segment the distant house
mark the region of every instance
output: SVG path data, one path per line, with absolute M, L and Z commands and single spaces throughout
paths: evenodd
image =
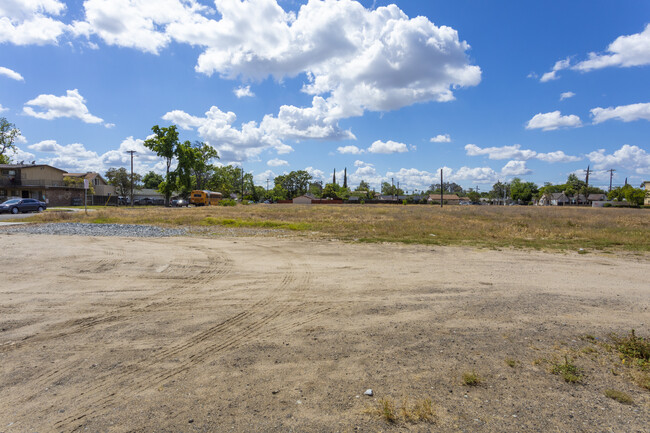
M 607 195 L 605 194 L 589 194 L 587 198 L 587 199 L 589 202 L 598 201 L 606 201 L 607 199 Z
M 461 199 L 458 195 L 454 194 L 443 194 L 442 199 L 444 204 L 452 205 L 456 205 L 460 203 Z M 439 203 L 441 198 L 440 194 L 430 194 L 428 199 L 426 200 L 430 203 L 434 202 L 438 202 Z
M 552 193 L 543 195 L 539 200 L 538 204 L 544 206 L 564 206 L 570 204 L 570 199 L 562 192 L 560 193 Z
M 295 204 L 312 204 L 313 201 L 316 197 L 310 194 L 306 194 L 293 198 L 292 203 Z
M 84 189 L 65 185 L 63 178 L 66 173 L 65 171 L 45 164 L 0 164 L 0 200 L 10 197 L 31 198 L 47 202 L 50 206 L 69 205 L 83 199 Z
M 92 185 L 96 196 L 102 196 L 115 195 L 115 188 L 113 185 L 109 185 L 107 181 L 98 173 L 94 172 L 88 172 L 86 173 L 66 173 L 62 176 L 67 177 L 84 179 L 88 180 L 90 185 Z
M 643 184 L 643 186 L 646 192 L 646 195 L 644 199 L 644 205 L 650 205 L 650 181 L 645 181 Z

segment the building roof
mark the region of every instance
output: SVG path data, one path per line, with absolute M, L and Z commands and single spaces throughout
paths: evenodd
M 459 196 L 455 194 L 443 194 L 442 199 L 445 200 L 461 200 Z M 429 197 L 430 200 L 439 200 L 440 198 L 440 194 L 430 194 Z
M 96 178 L 97 178 L 101 179 L 104 183 L 108 184 L 108 183 L 99 173 L 95 172 L 87 172 L 85 173 L 65 173 L 63 177 L 83 178 L 87 179 L 90 181 Z
M 18 169 L 27 168 L 44 167 L 48 167 L 62 172 L 65 173 L 65 170 L 60 169 L 46 164 L 0 164 L 0 169 Z
M 594 201 L 598 201 L 602 200 L 607 199 L 607 195 L 605 194 L 589 194 L 588 199 L 589 200 Z

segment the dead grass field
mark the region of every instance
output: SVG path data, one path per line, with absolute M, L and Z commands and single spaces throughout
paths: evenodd
M 470 247 L 339 242 L 319 238 L 229 237 L 130 238 L 32 235 L 0 231 L 0 258 L 4 270 L 0 292 L 0 432 L 376 432 L 380 431 L 445 432 L 646 432 L 650 421 L 650 287 L 648 283 L 650 264 L 646 256 L 564 253 L 509 249 L 498 251 Z M 294 208 L 263 208 L 116 212 L 115 218 L 172 216 L 176 219 L 231 218 L 299 221 L 308 219 L 312 208 L 295 208 L 303 216 L 288 218 Z M 369 217 L 378 229 L 386 219 L 413 212 L 466 220 L 455 208 L 438 215 L 431 209 L 376 209 L 358 211 L 357 218 Z M 324 209 L 319 218 L 337 218 L 346 208 Z M 490 211 L 481 210 L 476 219 L 494 218 Z M 511 214 L 522 219 L 528 209 Z M 375 392 L 372 397 L 362 395 L 369 387 Z
M 220 207 L 177 209 L 155 208 L 109 208 L 91 213 L 87 216 L 82 213 L 46 213 L 31 218 L 36 221 L 77 221 L 103 223 L 107 222 L 183 226 L 257 227 L 290 230 L 298 234 L 312 235 L 318 234 L 332 238 L 365 242 L 396 242 L 438 245 L 467 245 L 492 248 L 515 247 L 558 250 L 617 251 L 650 252 L 650 209 L 609 209 L 564 207 L 478 206 L 448 206 L 444 207 L 417 205 L 404 206 L 396 205 L 241 205 L 235 207 Z

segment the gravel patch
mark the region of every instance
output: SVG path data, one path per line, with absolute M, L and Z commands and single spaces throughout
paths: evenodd
M 10 226 L 3 229 L 8 232 L 49 235 L 68 235 L 91 236 L 144 237 L 161 237 L 180 236 L 187 235 L 188 231 L 184 228 L 178 229 L 173 229 L 147 225 L 119 224 L 99 224 L 77 223 L 46 223 L 44 224 L 32 224 L 16 226 Z

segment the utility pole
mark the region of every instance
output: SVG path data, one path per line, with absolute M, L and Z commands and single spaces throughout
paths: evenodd
M 443 170 L 441 167 L 440 172 L 440 206 L 442 209 L 443 205 L 443 200 L 444 196 L 443 187 Z
M 610 172 L 610 177 L 609 192 L 611 192 L 612 188 L 612 186 L 613 172 L 617 170 L 614 169 L 609 169 L 611 170 L 606 170 Z
M 134 153 L 136 153 L 136 151 L 132 150 L 125 152 L 130 154 L 131 160 L 131 171 L 130 192 L 130 204 L 133 208 L 134 202 L 133 195 L 134 183 L 133 162 Z
M 586 176 L 585 197 L 585 204 L 588 204 L 588 199 L 587 201 L 588 194 L 589 182 L 590 166 L 588 165 Z M 579 195 L 578 193 L 578 197 L 579 199 Z
M 392 198 L 393 202 L 395 199 L 395 195 L 394 192 L 395 194 L 394 185 L 394 178 L 391 178 L 391 188 Z
M 266 180 L 267 186 L 266 190 L 268 193 L 269 189 L 269 185 L 270 179 L 267 178 Z
M 242 187 L 241 194 L 241 200 L 243 203 L 244 195 L 244 172 L 243 165 L 242 163 L 241 174 Z

